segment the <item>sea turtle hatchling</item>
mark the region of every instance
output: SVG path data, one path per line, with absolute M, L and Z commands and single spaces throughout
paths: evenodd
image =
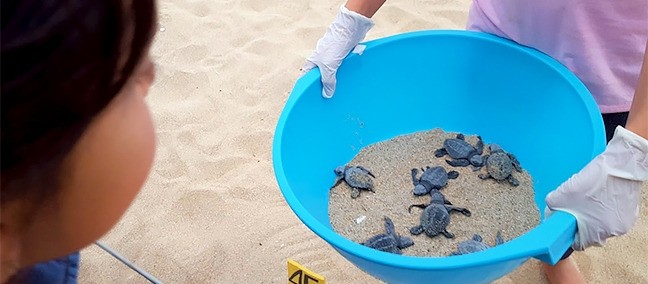
M 491 248 L 491 246 L 485 243 L 482 238 L 479 234 L 475 234 L 472 239 L 460 242 L 457 246 L 457 251 L 452 252 L 450 255 L 460 255 L 472 253 L 482 251 Z M 496 244 L 494 245 L 499 245 L 505 243 L 501 235 L 501 231 L 497 231 Z
M 384 218 L 385 222 L 385 229 L 386 233 L 379 234 L 370 238 L 366 241 L 360 244 L 378 250 L 386 252 L 398 254 L 402 254 L 402 249 L 412 246 L 414 243 L 412 239 L 408 237 L 398 235 L 395 230 L 394 224 L 390 218 L 385 216 Z
M 447 185 L 448 179 L 456 179 L 459 175 L 458 171 L 453 171 L 447 172 L 444 168 L 440 166 L 436 166 L 432 167 L 427 166 L 425 169 L 421 169 L 423 172 L 420 177 L 417 177 L 418 173 L 418 169 L 415 168 L 411 170 L 411 173 L 414 187 L 413 194 L 419 196 L 424 195 L 429 193 L 433 189 L 440 189 Z
M 469 165 L 473 165 L 475 171 L 481 168 L 485 164 L 482 157 L 484 145 L 481 136 L 477 136 L 478 140 L 476 146 L 471 145 L 465 140 L 465 136 L 460 133 L 455 137 L 457 138 L 446 139 L 443 144 L 442 148 L 436 150 L 434 153 L 436 157 L 442 157 L 447 154 L 453 159 L 445 161 L 450 165 L 456 167 L 465 167 Z
M 420 225 L 410 228 L 410 234 L 417 235 L 424 233 L 430 237 L 434 237 L 440 234 L 444 235 L 447 238 L 454 238 L 454 234 L 448 232 L 446 228 L 450 221 L 450 212 L 455 211 L 460 212 L 466 216 L 470 216 L 471 212 L 467 209 L 453 206 L 449 201 L 447 201 L 441 192 L 435 189 L 430 192 L 431 198 L 431 202 L 427 205 L 424 204 L 412 205 L 407 209 L 411 212 L 411 207 L 418 207 L 424 209 L 420 217 Z
M 351 195 L 352 198 L 356 198 L 360 195 L 360 190 L 367 190 L 375 193 L 374 188 L 373 179 L 371 179 L 376 177 L 369 171 L 365 168 L 361 166 L 338 166 L 334 171 L 336 176 L 336 180 L 334 184 L 331 188 L 335 187 L 343 181 L 344 181 L 352 188 Z
M 484 156 L 484 160 L 487 173 L 477 175 L 482 179 L 487 179 L 491 178 L 500 181 L 507 181 L 514 186 L 518 186 L 519 182 L 512 174 L 513 169 L 519 172 L 523 172 L 520 163 L 514 155 L 506 152 L 497 144 L 492 144 L 489 146 L 490 150 L 490 154 Z

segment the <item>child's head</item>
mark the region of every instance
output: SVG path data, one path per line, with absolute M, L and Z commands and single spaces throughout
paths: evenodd
M 149 56 L 149 48 L 155 31 L 156 13 L 154 0 L 93 1 L 67 0 L 54 1 L 29 0 L 3 2 L 1 12 L 1 189 L 1 213 L 0 234 L 2 266 L 0 282 L 4 282 L 15 270 L 26 265 L 68 254 L 90 244 L 108 231 L 120 218 L 132 201 L 144 182 L 152 164 L 155 148 L 154 128 L 144 98 L 153 80 L 154 68 Z

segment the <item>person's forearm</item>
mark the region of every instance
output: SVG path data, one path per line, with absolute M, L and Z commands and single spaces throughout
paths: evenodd
M 647 41 L 643 63 L 640 74 L 638 84 L 636 89 L 631 107 L 626 125 L 626 129 L 631 131 L 644 138 L 648 139 L 648 43 Z
M 345 7 L 350 10 L 356 12 L 369 18 L 371 18 L 384 3 L 387 0 L 348 0 Z

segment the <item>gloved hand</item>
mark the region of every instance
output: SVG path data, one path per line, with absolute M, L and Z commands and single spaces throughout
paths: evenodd
M 357 46 L 364 38 L 373 25 L 373 20 L 358 13 L 349 10 L 343 5 L 337 15 L 333 23 L 330 25 L 325 34 L 317 43 L 316 48 L 303 67 L 302 70 L 306 72 L 317 66 L 320 70 L 323 86 L 322 96 L 326 98 L 331 98 L 334 93 L 336 85 L 336 73 L 343 60 L 353 48 Z
M 581 250 L 593 245 L 602 246 L 609 237 L 626 234 L 635 223 L 638 217 L 642 182 L 648 180 L 648 140 L 618 125 L 613 137 L 606 147 L 605 151 L 596 157 L 578 173 L 574 175 L 546 197 L 545 217 L 549 217 L 553 210 L 565 211 L 575 216 L 577 220 L 577 231 L 572 249 Z

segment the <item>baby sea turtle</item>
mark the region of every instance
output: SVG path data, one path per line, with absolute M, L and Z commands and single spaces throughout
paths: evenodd
M 442 157 L 447 154 L 453 159 L 445 161 L 450 165 L 456 167 L 465 167 L 472 164 L 475 168 L 474 170 L 477 170 L 483 166 L 484 162 L 482 156 L 484 145 L 481 136 L 477 136 L 478 140 L 476 146 L 474 146 L 465 141 L 465 136 L 460 133 L 454 138 L 444 140 L 444 147 L 436 150 L 434 153 L 436 157 Z
M 396 233 L 394 225 L 391 219 L 385 216 L 384 218 L 385 222 L 385 229 L 386 233 L 379 234 L 369 239 L 361 244 L 374 249 L 386 252 L 398 254 L 402 254 L 402 249 L 412 246 L 414 243 L 412 239 L 408 237 L 401 236 Z
M 335 183 L 332 188 L 344 181 L 352 188 L 351 195 L 352 198 L 356 198 L 360 195 L 360 190 L 367 190 L 373 192 L 375 192 L 372 178 L 376 178 L 370 171 L 361 166 L 338 166 L 334 171 L 337 177 Z
M 417 235 L 424 233 L 429 237 L 433 237 L 439 234 L 443 235 L 447 238 L 454 238 L 454 234 L 448 232 L 446 228 L 450 221 L 450 217 L 449 213 L 452 211 L 456 211 L 460 212 L 466 216 L 470 216 L 472 214 L 468 209 L 451 206 L 453 204 L 446 200 L 442 193 L 436 189 L 432 189 L 430 193 L 431 197 L 431 201 L 429 205 L 422 204 L 412 205 L 407 210 L 411 212 L 411 207 L 418 207 L 424 209 L 420 217 L 420 225 L 410 228 L 410 234 Z
M 492 178 L 498 181 L 507 180 L 512 186 L 518 186 L 519 182 L 512 174 L 513 169 L 519 172 L 522 171 L 520 163 L 515 156 L 504 151 L 499 145 L 491 144 L 490 146 L 490 155 L 485 155 L 484 160 L 487 172 L 486 174 L 481 174 L 478 176 L 482 179 Z
M 440 189 L 447 185 L 448 179 L 456 179 L 459 174 L 457 171 L 453 171 L 447 172 L 443 167 L 439 166 L 431 167 L 427 166 L 426 169 L 421 169 L 423 172 L 419 178 L 417 178 L 418 173 L 418 169 L 415 168 L 411 170 L 412 179 L 413 181 L 414 187 L 413 194 L 419 196 L 424 195 L 428 193 L 433 189 Z
M 457 246 L 457 251 L 452 252 L 450 255 L 460 255 L 472 253 L 482 251 L 492 247 L 483 242 L 481 235 L 475 234 L 472 239 L 460 242 Z M 498 230 L 496 238 L 496 246 L 505 243 L 501 235 L 501 231 Z

